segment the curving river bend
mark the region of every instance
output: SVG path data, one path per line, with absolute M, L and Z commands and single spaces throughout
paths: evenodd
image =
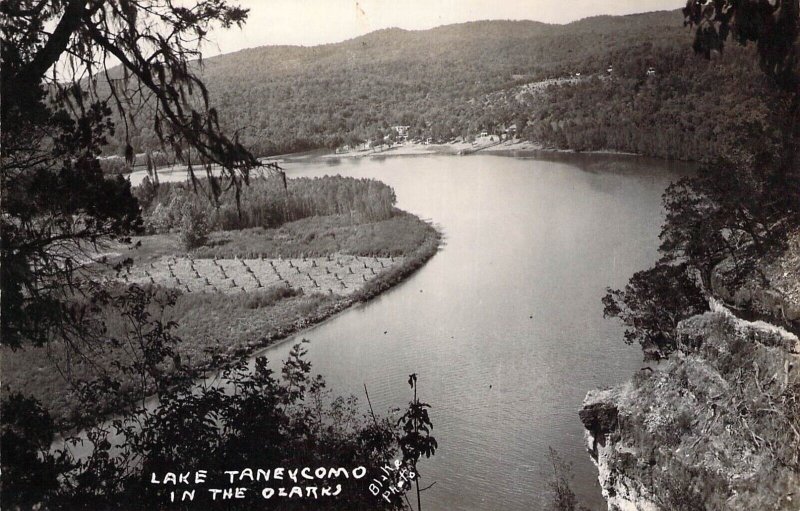
M 623 382 L 640 367 L 640 348 L 623 344 L 620 325 L 602 317 L 601 299 L 607 286 L 621 287 L 635 271 L 646 268 L 656 259 L 657 237 L 663 217 L 660 198 L 668 183 L 691 170 L 690 166 L 628 156 L 543 153 L 513 157 L 483 154 L 464 157 L 433 155 L 406 157 L 327 159 L 300 158 L 283 163 L 289 177 L 335 174 L 379 179 L 396 189 L 399 207 L 434 222 L 444 232 L 445 244 L 440 252 L 408 280 L 368 303 L 354 307 L 291 339 L 253 355 L 267 355 L 276 366 L 287 357 L 291 345 L 303 338 L 310 339 L 309 356 L 314 372 L 322 374 L 335 394 L 354 394 L 363 401 L 363 385 L 367 384 L 376 412 L 404 406 L 410 398 L 406 375 L 418 372 L 421 397 L 434 406 L 431 414 L 440 451 L 420 466 L 426 483 L 438 483 L 422 497 L 425 510 L 527 510 L 547 507 L 548 483 L 553 473 L 546 453 L 553 446 L 573 467 L 573 487 L 581 502 L 593 509 L 605 509 L 594 469 L 585 451 L 582 428 L 577 413 L 587 390 Z M 185 180 L 185 171 L 160 173 L 161 181 Z M 137 171 L 130 179 L 136 185 L 145 174 Z
M 433 432 L 441 446 L 435 457 L 420 464 L 426 483 L 437 482 L 423 497 L 425 510 L 524 510 L 545 508 L 552 469 L 546 456 L 551 445 L 574 467 L 573 488 L 583 503 L 597 509 L 605 508 L 594 469 L 584 449 L 582 426 L 577 415 L 586 391 L 624 381 L 641 366 L 639 347 L 624 345 L 621 326 L 602 317 L 601 299 L 607 286 L 621 287 L 633 273 L 655 261 L 659 227 L 663 219 L 660 197 L 668 183 L 689 169 L 649 159 L 604 155 L 539 155 L 535 158 L 486 155 L 459 157 L 441 155 L 292 162 L 285 164 L 289 177 L 335 174 L 379 179 L 396 189 L 399 207 L 437 224 L 446 236 L 442 250 L 410 279 L 368 303 L 353 308 L 287 342 L 261 351 L 274 361 L 285 360 L 292 342 L 307 337 L 313 372 L 322 374 L 336 394 L 355 394 L 363 401 L 363 384 L 367 384 L 376 413 L 405 406 L 409 399 L 407 374 L 418 372 L 421 397 L 432 405 Z

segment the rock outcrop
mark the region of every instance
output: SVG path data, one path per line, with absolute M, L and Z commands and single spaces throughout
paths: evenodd
M 680 349 L 667 361 L 638 373 L 632 380 L 618 387 L 589 393 L 580 416 L 585 427 L 588 450 L 598 467 L 600 482 L 610 510 L 690 510 L 695 509 L 800 510 L 800 342 L 795 334 L 761 321 L 752 322 L 739 319 L 717 303 L 713 311 L 687 319 L 678 328 Z
M 743 282 L 734 284 L 728 276 L 734 268 L 732 260 L 726 260 L 716 267 L 711 279 L 711 290 L 713 294 L 732 306 L 745 310 L 756 315 L 771 317 L 797 330 L 800 329 L 800 232 L 788 238 L 788 249 L 778 256 L 765 261 L 758 272 Z

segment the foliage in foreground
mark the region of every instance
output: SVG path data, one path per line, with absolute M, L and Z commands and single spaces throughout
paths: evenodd
M 380 273 L 347 299 L 336 295 L 312 293 L 305 294 L 296 289 L 280 287 L 234 294 L 177 292 L 174 305 L 161 309 L 153 307 L 150 312 L 164 321 L 177 323 L 174 333 L 184 340 L 176 348 L 185 367 L 209 367 L 214 355 L 227 356 L 238 355 L 272 343 L 299 329 L 329 317 L 354 301 L 365 301 L 401 281 L 435 254 L 439 246 L 439 234 L 429 225 L 410 215 L 399 214 L 388 221 L 351 227 L 347 218 L 329 217 L 307 219 L 285 225 L 282 229 L 232 231 L 212 234 L 212 243 L 227 239 L 225 244 L 203 247 L 193 252 L 195 257 L 259 257 L 298 257 L 302 254 L 326 254 L 336 250 L 374 255 L 404 256 L 403 261 Z M 4 348 L 0 360 L 5 385 L 13 392 L 21 392 L 40 401 L 59 426 L 79 423 L 84 406 L 73 384 L 78 380 L 91 380 L 114 368 L 117 363 L 128 364 L 135 353 L 126 343 L 119 346 L 101 340 L 76 347 L 55 341 L 44 347 L 30 347 L 13 352 Z M 119 313 L 112 307 L 102 307 L 102 321 L 105 327 L 105 338 L 123 335 L 125 324 Z M 120 391 L 104 400 L 107 409 L 119 408 L 118 398 L 128 399 L 138 395 L 138 387 L 124 380 Z M 173 251 L 177 235 L 170 235 L 163 240 L 149 237 L 138 251 L 159 250 L 162 245 Z M 149 284 L 142 287 L 163 301 L 164 296 L 175 291 Z M 165 375 L 174 371 L 174 367 L 165 367 Z M 122 284 L 110 288 L 120 292 Z M 315 239 L 304 243 L 309 234 Z M 149 242 L 158 242 L 155 248 Z
M 163 479 L 167 472 L 208 470 L 208 482 L 198 488 L 196 502 L 169 504 L 177 509 L 190 509 L 202 504 L 204 509 L 274 509 L 276 504 L 282 509 L 398 509 L 409 486 L 401 483 L 399 470 L 389 480 L 397 491 L 378 495 L 369 487 L 370 480 L 383 474 L 379 470 L 399 456 L 406 474 L 417 474 L 418 453 L 433 455 L 436 445 L 429 433 L 430 419 L 418 424 L 416 393 L 407 414 L 397 420 L 360 415 L 355 397 L 332 399 L 321 376 L 312 377 L 302 344 L 295 345 L 277 377 L 262 356 L 250 368 L 244 360 L 230 361 L 219 379 L 194 381 L 198 374 L 183 367 L 176 348 L 181 341 L 170 333 L 175 325 L 161 322 L 150 314 L 151 291 L 133 289 L 117 303 L 130 321 L 127 340 L 139 344 L 139 357 L 119 370 L 146 387 L 150 381 L 159 391 L 157 403 L 142 402 L 132 414 L 90 427 L 79 438 L 68 438 L 64 448 L 53 450 L 56 427 L 38 402 L 17 394 L 5 397 L 2 407 L 2 506 L 7 509 L 153 509 L 165 506 L 173 489 L 179 497 L 183 488 L 151 484 L 151 478 Z M 312 480 L 259 481 L 239 480 L 232 486 L 223 471 L 249 468 L 346 468 L 351 477 L 328 471 Z M 80 386 L 88 421 L 103 419 L 95 407 L 104 396 L 119 391 L 121 380 L 108 375 Z M 246 487 L 249 498 L 239 501 L 211 501 L 208 488 Z M 303 499 L 277 498 L 280 486 L 303 486 Z M 174 365 L 184 377 L 163 380 L 163 368 Z M 277 496 L 267 501 L 261 493 L 266 486 L 274 488 Z M 71 448 L 90 452 L 88 456 L 73 456 Z M 366 469 L 357 480 L 352 474 L 358 466 Z M 424 423 L 426 436 L 410 434 L 421 429 Z M 306 488 L 312 486 L 318 498 L 311 497 Z M 323 488 L 331 488 L 331 496 L 323 496 Z
M 211 28 L 241 26 L 248 11 L 223 0 L 200 0 L 189 6 L 167 0 L 98 1 L 73 0 L 3 1 L 2 60 L 2 191 L 5 203 L 2 220 L 2 345 L 18 349 L 63 340 L 90 365 L 94 351 L 106 345 L 129 347 L 133 358 L 117 361 L 116 370 L 78 384 L 90 457 L 77 459 L 66 451 L 52 452 L 55 425 L 40 403 L 20 395 L 7 396 L 2 406 L 2 507 L 6 509 L 151 509 L 163 506 L 163 498 L 148 484 L 147 471 L 186 470 L 188 465 L 222 468 L 241 463 L 358 464 L 373 470 L 396 451 L 395 423 L 359 418 L 351 401 L 337 399 L 325 405 L 324 382 L 311 378 L 301 347 L 294 350 L 278 379 L 261 358 L 252 372 L 240 362 L 225 359 L 230 388 L 191 384 L 198 374 L 181 359 L 171 322 L 151 318 L 148 308 L 152 293 L 135 287 L 114 298 L 103 287 L 79 288 L 74 281 L 93 276 L 85 269 L 110 241 L 126 241 L 142 227 L 138 206 L 125 179 L 104 180 L 98 158 L 99 149 L 116 130 L 109 118 L 113 106 L 125 134 L 126 160 L 134 156 L 127 129 L 143 98 L 150 97 L 151 126 L 161 144 L 179 158 L 191 158 L 207 168 L 213 163 L 222 168 L 224 179 L 209 178 L 209 195 L 216 199 L 226 185 L 239 192 L 253 168 L 262 166 L 240 143 L 221 132 L 217 109 L 210 106 L 208 91 L 189 63 L 200 57 L 200 48 Z M 128 417 L 95 426 L 104 416 L 103 400 L 119 391 L 125 383 L 157 391 L 159 402 Z M 401 496 L 379 501 L 363 486 L 350 486 L 326 505 L 339 508 L 396 507 Z M 99 315 L 107 303 L 120 308 L 126 329 L 119 337 L 109 332 Z M 200 244 L 205 232 L 196 215 L 189 218 L 186 245 Z M 119 62 L 119 75 L 105 67 L 112 61 Z M 320 508 L 319 504 L 306 501 L 296 507 Z M 122 436 L 120 444 L 109 433 Z
M 110 241 L 125 240 L 142 226 L 138 206 L 125 179 L 104 180 L 99 161 L 100 147 L 118 132 L 125 132 L 125 157 L 134 156 L 127 130 L 143 98 L 151 98 L 151 124 L 161 144 L 179 157 L 192 151 L 202 163 L 216 163 L 224 170 L 211 195 L 225 185 L 238 189 L 248 180 L 249 170 L 262 165 L 236 141 L 221 132 L 217 110 L 210 106 L 209 92 L 188 63 L 201 57 L 200 49 L 209 31 L 216 27 L 242 26 L 248 11 L 224 0 L 198 0 L 189 8 L 168 0 L 105 1 L 63 0 L 14 0 L 2 2 L 3 29 L 0 35 L 3 69 L 0 79 L 2 106 L 0 157 L 2 168 L 3 215 L 0 221 L 0 278 L 3 287 L 1 344 L 16 348 L 27 343 L 41 345 L 57 334 L 71 343 L 81 344 L 86 336 L 78 311 L 69 309 L 71 280 L 84 276 L 86 262 Z M 119 64 L 114 72 L 107 67 L 112 61 Z M 113 110 L 120 123 L 109 120 Z

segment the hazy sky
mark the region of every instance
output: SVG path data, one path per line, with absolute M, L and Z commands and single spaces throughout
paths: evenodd
M 244 48 L 275 44 L 312 45 L 336 42 L 356 37 L 381 28 L 396 27 L 407 29 L 426 29 L 441 25 L 487 19 L 526 19 L 554 23 L 565 23 L 589 16 L 604 14 L 625 14 L 678 8 L 685 5 L 685 0 L 357 0 L 238 0 L 239 5 L 250 8 L 250 16 L 245 28 L 214 32 L 210 37 L 217 43 L 206 48 L 205 54 L 229 53 Z

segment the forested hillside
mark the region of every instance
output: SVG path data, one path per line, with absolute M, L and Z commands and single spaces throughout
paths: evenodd
M 713 139 L 720 152 L 733 145 L 727 142 L 744 137 L 758 147 L 767 147 L 774 142 L 766 104 L 773 99 L 748 50 L 730 47 L 724 59 L 703 61 L 691 53 L 691 34 L 683 27 L 681 14 L 676 11 L 617 17 L 605 16 L 590 18 L 566 25 L 550 25 L 529 21 L 485 21 L 446 26 L 424 31 L 383 30 L 341 43 L 312 47 L 260 47 L 208 59 L 202 73 L 223 126 L 237 132 L 241 142 L 260 156 L 314 148 L 338 146 L 382 138 L 392 125 L 409 125 L 411 137 L 445 141 L 457 136 L 470 136 L 485 131 L 496 134 L 512 124 L 517 127 L 518 136 L 554 147 L 582 150 L 614 149 L 672 158 L 706 160 L 716 154 L 700 141 Z M 153 124 L 138 118 L 130 141 L 135 151 L 157 147 Z M 125 145 L 124 130 L 120 129 L 107 152 L 121 154 Z M 569 81 L 542 82 L 569 76 Z

